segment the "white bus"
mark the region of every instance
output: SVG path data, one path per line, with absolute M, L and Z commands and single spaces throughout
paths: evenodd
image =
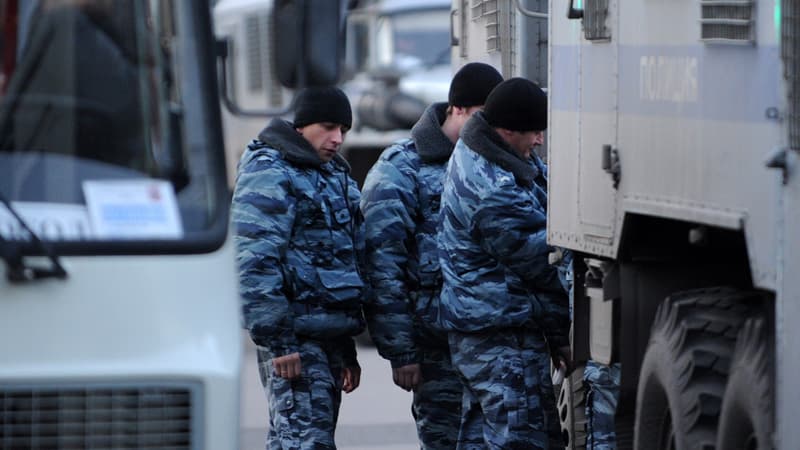
M 232 449 L 238 448 L 241 335 L 234 251 L 228 225 L 229 198 L 217 84 L 217 57 L 209 3 L 191 1 L 28 1 L 0 0 L 2 65 L 0 75 L 0 362 L 0 449 L 109 448 Z M 287 8 L 296 20 L 306 12 Z

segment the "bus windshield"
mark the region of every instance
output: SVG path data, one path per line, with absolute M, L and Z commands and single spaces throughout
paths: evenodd
M 226 223 L 224 164 L 218 128 L 202 126 L 216 97 L 207 103 L 188 94 L 204 90 L 197 46 L 192 43 L 193 16 L 183 2 L 175 1 L 41 0 L 31 2 L 1 1 L 3 18 L 0 46 L 3 55 L 0 81 L 0 237 L 4 243 L 31 239 L 5 205 L 15 210 L 42 240 L 61 243 L 109 243 L 141 240 L 166 242 L 205 239 L 210 231 L 220 234 L 219 223 Z

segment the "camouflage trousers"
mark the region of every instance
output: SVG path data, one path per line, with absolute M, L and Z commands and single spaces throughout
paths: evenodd
M 469 334 L 453 332 L 448 335 L 453 364 L 465 388 L 462 406 L 462 420 L 456 449 L 460 450 L 507 449 L 564 449 L 556 407 L 550 372 L 550 359 L 545 341 L 538 331 L 509 330 Z
M 619 395 L 620 373 L 620 365 L 616 363 L 609 366 L 589 360 L 586 365 L 584 372 L 584 382 L 588 390 L 586 409 L 587 425 L 587 436 L 586 449 L 591 450 L 614 450 L 616 446 L 615 423 L 614 418 Z
M 269 427 L 266 443 L 266 450 L 310 450 L 335 449 L 334 434 L 341 401 L 341 371 L 344 365 L 340 351 L 332 346 L 313 341 L 303 341 L 300 346 L 300 354 L 302 365 L 302 377 L 292 380 L 287 380 L 278 376 L 274 373 L 271 359 L 275 356 L 261 347 L 258 351 L 259 371 L 266 394 L 269 408 Z
M 456 446 L 460 424 L 463 387 L 452 364 L 448 345 L 444 342 L 439 347 L 421 345 L 422 360 L 421 364 L 422 382 L 414 392 L 412 407 L 412 414 L 416 422 L 417 431 L 421 446 L 421 450 L 453 450 Z

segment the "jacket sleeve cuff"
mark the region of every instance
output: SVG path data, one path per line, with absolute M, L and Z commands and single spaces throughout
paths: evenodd
M 565 335 L 557 335 L 547 334 L 546 337 L 550 348 L 559 348 L 571 345 L 570 344 L 569 336 Z
M 258 346 L 263 347 L 274 357 L 279 357 L 288 355 L 294 353 L 299 353 L 299 345 L 294 339 L 290 340 L 283 339 L 261 340 L 254 340 L 254 341 Z
M 412 352 L 396 355 L 392 355 L 389 359 L 392 368 L 395 369 L 412 364 L 419 363 L 421 359 L 416 352 Z
M 355 342 L 352 337 L 348 337 L 343 341 L 342 346 L 343 350 L 342 353 L 342 357 L 345 367 L 360 367 L 360 366 L 357 360 L 357 352 Z

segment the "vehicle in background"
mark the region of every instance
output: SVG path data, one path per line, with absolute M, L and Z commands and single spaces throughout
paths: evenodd
M 449 0 L 360 0 L 348 12 L 346 24 L 346 40 L 344 78 L 341 87 L 350 99 L 353 107 L 353 127 L 348 134 L 342 152 L 351 164 L 353 177 L 360 185 L 382 150 L 396 140 L 408 137 L 411 128 L 430 103 L 446 101 L 452 70 L 450 66 L 451 45 Z
M 0 80 L 0 342 L 0 448 L 118 448 L 237 449 L 241 350 L 240 306 L 233 246 L 228 227 L 229 193 L 226 176 L 217 84 L 217 57 L 208 2 L 18 1 L 0 1 L 4 27 L 0 42 L 4 55 Z M 279 63 L 278 73 L 315 75 L 306 63 L 312 56 L 300 54 Z M 288 11 L 283 0 L 284 21 L 297 29 L 289 38 L 302 43 L 311 35 L 295 25 L 311 11 Z M 338 15 L 322 10 L 317 20 L 339 26 Z M 309 46 L 337 42 L 335 34 Z M 338 67 L 333 59 L 323 61 L 327 67 Z
M 793 325 L 800 316 L 800 176 L 800 14 L 796 1 L 754 2 L 750 1 L 634 2 L 629 4 L 604 0 L 569 1 L 567 7 L 549 11 L 549 178 L 548 241 L 575 251 L 573 346 L 575 359 L 622 364 L 621 390 L 616 416 L 617 448 L 658 449 L 718 448 L 799 449 L 800 428 L 793 426 L 800 389 L 794 379 L 800 368 L 800 328 Z M 462 25 L 459 51 L 469 60 L 488 58 L 504 63 L 532 56 L 511 45 L 492 50 L 482 47 L 480 36 L 492 28 L 486 23 L 469 21 L 484 4 L 498 7 L 497 35 L 519 42 L 530 32 L 501 17 L 547 10 L 531 1 L 453 1 L 454 15 Z M 560 406 L 562 419 L 582 416 L 584 394 L 578 372 L 563 386 Z M 584 448 L 584 435 L 567 419 L 570 448 Z M 505 76 L 520 74 L 512 67 Z
M 228 43 L 227 87 L 230 98 L 243 108 L 250 110 L 270 108 L 275 109 L 285 109 L 289 107 L 293 91 L 281 85 L 275 73 L 268 69 L 276 43 L 270 30 L 273 0 L 220 0 L 214 5 L 213 14 L 215 35 L 219 38 L 224 38 Z M 222 108 L 222 115 L 225 144 L 228 184 L 232 189 L 235 183 L 236 169 L 242 153 L 246 147 L 266 125 L 267 121 L 262 115 L 236 115 L 226 108 Z
M 452 70 L 450 66 L 450 35 L 449 0 L 357 0 L 341 6 L 346 14 L 342 27 L 345 31 L 344 64 L 339 85 L 349 97 L 353 111 L 353 127 L 346 138 L 341 152 L 351 165 L 353 177 L 360 185 L 382 149 L 394 141 L 408 136 L 411 127 L 421 115 L 427 105 L 436 101 L 446 101 Z M 213 8 L 216 35 L 229 43 L 228 88 L 231 98 L 246 109 L 282 109 L 289 119 L 292 92 L 281 85 L 275 74 L 263 70 L 275 50 L 289 42 L 284 39 L 272 41 L 268 13 L 274 0 L 221 0 Z M 235 115 L 223 110 L 229 187 L 234 185 L 236 165 L 244 148 L 266 126 L 266 121 L 258 115 Z

